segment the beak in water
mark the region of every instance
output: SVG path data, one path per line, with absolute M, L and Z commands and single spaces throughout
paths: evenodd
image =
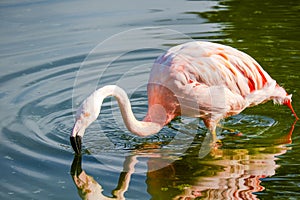
M 297 121 L 299 119 L 295 112 L 293 108 L 290 100 L 285 103 L 285 104 L 288 108 L 289 106 L 289 108 L 292 112 L 296 119 Z
M 81 153 L 81 151 L 82 137 L 77 135 L 75 136 L 70 136 L 70 142 L 72 146 L 73 149 L 77 155 L 80 155 Z
M 82 136 L 84 132 L 84 129 L 82 128 L 82 124 L 80 120 L 77 120 L 75 123 L 74 127 L 73 128 L 72 133 L 70 137 L 70 142 L 72 146 L 73 149 L 77 155 L 80 155 L 81 153 L 82 140 Z

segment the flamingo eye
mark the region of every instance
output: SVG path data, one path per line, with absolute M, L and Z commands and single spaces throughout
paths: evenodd
M 88 112 L 84 112 L 83 115 L 85 117 L 89 117 L 91 114 Z

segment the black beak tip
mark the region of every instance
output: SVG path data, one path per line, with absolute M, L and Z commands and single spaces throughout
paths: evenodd
M 74 136 L 76 137 L 71 136 L 70 138 L 70 142 L 72 146 L 73 149 L 77 155 L 80 155 L 81 154 L 81 150 L 82 138 L 81 136 Z

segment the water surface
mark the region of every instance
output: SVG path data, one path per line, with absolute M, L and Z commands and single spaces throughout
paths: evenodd
M 124 127 L 116 102 L 109 98 L 104 102 L 100 117 L 86 132 L 82 159 L 75 157 L 69 143 L 69 136 L 74 122 L 73 115 L 80 102 L 95 88 L 109 84 L 117 84 L 127 91 L 137 118 L 142 119 L 147 109 L 146 85 L 151 65 L 158 56 L 170 47 L 193 39 L 217 42 L 235 47 L 253 56 L 279 84 L 285 87 L 289 93 L 293 93 L 293 104 L 296 112 L 300 110 L 299 96 L 300 84 L 299 79 L 300 43 L 298 38 L 300 5 L 297 1 L 189 1 L 180 0 L 156 2 L 144 1 L 124 1 L 116 3 L 109 1 L 98 2 L 64 1 L 1 1 L 0 6 L 1 37 L 0 42 L 1 69 L 0 84 L 1 118 L 0 122 L 1 132 L 0 158 L 1 176 L 0 199 L 77 199 L 87 195 L 121 196 L 124 191 L 126 199 L 180 199 L 188 197 L 192 199 L 224 199 L 232 197 L 243 199 L 300 199 L 300 177 L 299 173 L 300 153 L 299 123 L 294 124 L 294 118 L 287 108 L 273 105 L 269 103 L 247 110 L 243 113 L 223 121 L 222 125 L 242 133 L 240 137 L 223 129 L 217 130 L 223 146 L 211 152 L 204 151 L 208 132 L 202 122 L 196 119 L 180 118 L 175 120 L 157 135 L 145 138 L 139 138 L 129 133 Z

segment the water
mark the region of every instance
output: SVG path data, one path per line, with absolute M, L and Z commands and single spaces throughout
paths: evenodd
M 122 196 L 122 191 L 127 199 L 179 199 L 184 197 L 210 199 L 228 199 L 234 196 L 241 199 L 253 198 L 260 199 L 300 199 L 299 150 L 299 122 L 294 125 L 294 118 L 286 107 L 273 106 L 271 102 L 248 110 L 223 122 L 223 126 L 242 132 L 239 137 L 227 130 L 218 130 L 223 146 L 209 153 L 205 149 L 206 130 L 203 124 L 196 119 L 182 118 L 174 121 L 157 135 L 146 138 L 139 138 L 130 134 L 124 127 L 115 101 L 105 100 L 100 118 L 87 130 L 84 140 L 84 153 L 82 158 L 75 157 L 69 143 L 69 135 L 74 122 L 73 113 L 80 102 L 95 88 L 109 84 L 118 84 L 128 92 L 137 118 L 141 119 L 147 110 L 146 84 L 151 64 L 155 58 L 171 46 L 195 39 L 212 41 L 230 45 L 246 52 L 254 57 L 289 93 L 293 93 L 293 104 L 296 112 L 300 110 L 299 95 L 300 86 L 299 81 L 299 14 L 300 4 L 296 1 L 185 1 L 181 0 L 156 2 L 144 1 L 126 1 L 115 3 L 110 1 L 85 3 L 80 1 L 1 1 L 0 6 L 1 25 L 0 34 L 1 69 L 0 84 L 1 118 L 0 122 L 1 130 L 0 155 L 1 179 L 0 199 L 80 199 L 80 196 L 95 195 L 100 199 L 100 193 L 107 196 Z

